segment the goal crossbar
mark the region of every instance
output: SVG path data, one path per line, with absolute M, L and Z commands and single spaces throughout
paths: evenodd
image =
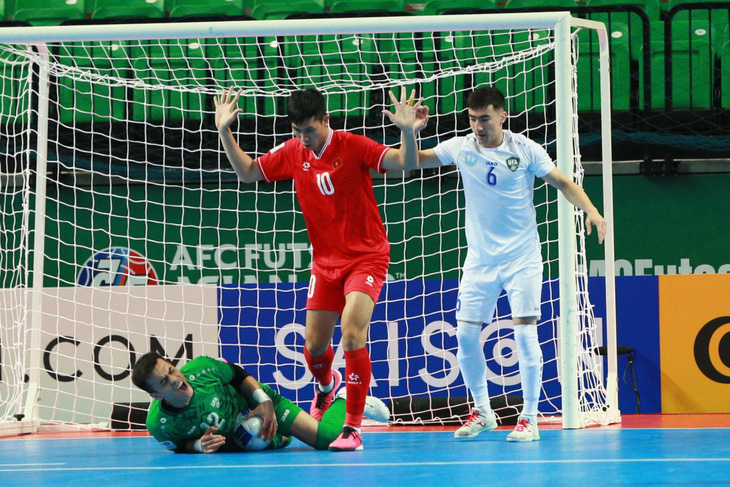
M 458 30 L 553 28 L 564 18 L 572 23 L 579 21 L 587 28 L 599 28 L 599 23 L 572 18 L 569 12 L 547 12 L 543 13 L 509 13 L 442 16 L 426 16 L 334 18 L 328 18 L 326 24 L 308 19 L 265 20 L 251 21 L 191 22 L 97 25 L 33 27 L 16 27 L 0 28 L 0 43 L 26 43 L 128 40 L 146 40 L 164 37 L 170 39 L 281 35 L 303 35 L 324 34 L 430 32 Z

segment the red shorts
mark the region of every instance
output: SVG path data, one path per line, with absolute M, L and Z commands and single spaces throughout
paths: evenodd
M 351 265 L 335 269 L 323 269 L 313 262 L 309 284 L 306 308 L 316 310 L 335 311 L 341 313 L 345 305 L 345 296 L 352 291 L 359 291 L 368 295 L 377 303 L 387 274 L 389 259 L 380 259 L 376 257 L 372 257 L 353 262 Z

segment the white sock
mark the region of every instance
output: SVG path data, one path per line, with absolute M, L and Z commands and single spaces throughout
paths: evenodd
M 486 378 L 486 361 L 483 349 L 483 345 L 480 341 L 481 325 L 476 325 L 463 322 L 457 322 L 457 333 L 458 345 L 457 358 L 465 384 L 471 393 L 475 402 L 475 406 L 483 414 L 488 415 L 492 414 Z
M 318 384 L 319 390 L 325 393 L 329 393 L 332 389 L 334 386 L 335 380 L 333 374 L 333 377 L 330 383 L 331 384 L 326 385 Z
M 543 357 L 538 338 L 536 325 L 514 325 L 514 332 L 515 340 L 517 344 L 519 361 L 519 368 L 522 382 L 523 398 L 523 408 L 522 415 L 527 416 L 531 421 L 536 419 L 538 412 L 538 405 L 541 387 Z

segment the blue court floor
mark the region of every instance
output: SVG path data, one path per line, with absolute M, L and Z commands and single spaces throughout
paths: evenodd
M 364 432 L 365 451 L 344 453 L 318 452 L 295 440 L 289 448 L 279 451 L 199 455 L 169 453 L 148 436 L 110 437 L 46 438 L 40 435 L 0 440 L 0 486 L 163 486 L 323 486 L 402 486 L 406 487 L 457 486 L 657 486 L 730 486 L 730 428 L 593 428 L 581 430 L 541 429 L 541 441 L 527 444 L 507 443 L 505 438 L 509 430 L 503 427 L 470 440 L 455 440 L 448 429 L 391 427 L 386 431 Z

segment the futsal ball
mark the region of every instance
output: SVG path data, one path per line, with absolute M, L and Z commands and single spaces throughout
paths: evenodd
M 245 411 L 239 413 L 236 418 L 234 425 L 234 440 L 240 448 L 246 451 L 256 451 L 265 449 L 271 441 L 257 437 L 263 425 L 263 420 L 257 416 L 253 416 L 246 420 L 245 417 L 249 412 Z

